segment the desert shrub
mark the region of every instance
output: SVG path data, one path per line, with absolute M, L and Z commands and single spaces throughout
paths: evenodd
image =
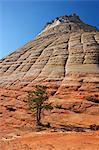
M 62 105 L 61 104 L 57 104 L 55 107 L 55 108 L 60 109 L 62 109 Z
M 88 96 L 87 95 L 86 100 L 96 103 L 99 103 L 99 99 L 94 96 Z
M 90 129 L 95 131 L 98 130 L 99 130 L 99 125 L 93 124 L 91 126 L 90 124 Z

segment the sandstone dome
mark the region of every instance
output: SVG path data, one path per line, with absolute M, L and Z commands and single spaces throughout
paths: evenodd
M 46 85 L 48 88 L 49 97 L 49 101 L 56 103 L 61 103 L 65 109 L 63 113 L 55 112 L 49 115 L 49 114 L 44 118 L 46 122 L 48 118 L 53 125 L 58 122 L 66 124 L 79 125 L 87 128 L 90 124 L 99 124 L 99 104 L 95 102 L 87 101 L 85 96 L 93 96 L 97 99 L 99 99 L 99 30 L 92 26 L 85 23 L 75 14 L 68 16 L 63 16 L 59 17 L 52 21 L 48 23 L 40 33 L 32 40 L 23 46 L 12 53 L 5 57 L 0 60 L 0 107 L 1 115 L 0 126 L 3 132 L 17 128 L 21 126 L 25 126 L 26 128 L 30 127 L 33 120 L 31 116 L 28 112 L 26 103 L 25 102 L 25 96 L 28 90 L 33 90 L 34 85 Z M 9 111 L 12 107 L 13 113 Z
M 36 38 L 17 50 L 4 58 L 0 60 L 0 86 L 9 87 L 9 86 L 14 84 L 14 86 L 19 79 L 20 83 L 29 85 L 31 82 L 36 81 L 47 81 L 51 80 L 58 81 L 64 82 L 63 81 L 69 73 L 94 73 L 98 75 L 99 73 L 99 31 L 95 28 L 82 22 L 79 17 L 75 14 L 68 16 L 62 16 L 54 20 L 46 25 L 42 32 L 38 34 Z

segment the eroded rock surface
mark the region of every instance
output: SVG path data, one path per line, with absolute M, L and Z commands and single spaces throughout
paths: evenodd
M 1 138 L 4 134 L 14 131 L 15 133 L 23 131 L 31 131 L 33 127 L 33 123 L 34 119 L 31 114 L 27 107 L 26 99 L 27 91 L 32 90 L 34 85 L 39 84 L 46 85 L 48 88 L 49 97 L 49 101 L 53 102 L 53 105 L 62 105 L 62 108 L 57 108 L 50 112 L 45 112 L 46 115 L 43 118 L 42 122 L 50 122 L 53 126 L 58 127 L 62 125 L 69 125 L 81 127 L 90 130 L 90 125 L 99 125 L 99 104 L 92 101 L 88 101 L 85 97 L 92 96 L 97 99 L 99 99 L 99 31 L 95 28 L 82 22 L 76 14 L 69 16 L 63 16 L 56 19 L 51 23 L 48 24 L 43 30 L 36 38 L 25 45 L 4 58 L 0 60 L 0 130 L 1 128 L 0 134 Z

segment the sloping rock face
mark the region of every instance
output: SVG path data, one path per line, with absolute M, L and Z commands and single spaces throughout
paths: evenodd
M 25 100 L 27 93 L 27 91 L 32 90 L 35 85 L 45 85 L 49 88 L 47 90 L 49 94 L 49 101 L 53 102 L 54 105 L 62 105 L 62 108 L 57 108 L 51 112 L 45 112 L 46 116 L 42 118 L 44 122 L 52 122 L 50 123 L 56 126 L 60 124 L 68 125 L 68 124 L 81 126 L 82 127 L 89 128 L 89 126 L 93 124 L 98 125 L 99 123 L 99 102 L 98 104 L 99 96 L 99 31 L 95 28 L 82 22 L 79 17 L 74 14 L 69 16 L 63 16 L 56 19 L 52 22 L 47 24 L 47 25 L 43 30 L 36 38 L 14 52 L 4 58 L 0 60 L 0 127 L 2 130 L 0 134 L 4 134 L 4 132 L 8 132 L 13 129 L 15 130 L 19 129 L 22 130 L 23 128 L 27 130 L 31 128 L 33 120 L 32 116 L 29 111 Z M 90 98 L 91 97 L 98 101 L 91 101 Z

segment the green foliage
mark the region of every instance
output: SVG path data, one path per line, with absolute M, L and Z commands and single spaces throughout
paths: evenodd
M 50 105 L 52 104 L 50 102 L 49 104 L 43 105 L 43 109 L 50 110 L 48 109 L 52 110 L 54 108 Z
M 42 108 L 41 105 L 42 107 L 44 103 L 48 98 L 46 92 L 46 87 L 42 86 L 38 86 L 37 84 L 36 89 L 35 91 L 29 91 L 28 94 L 28 100 L 29 108 L 34 110 L 36 108 Z
M 54 108 L 50 105 L 52 104 L 47 102 L 48 98 L 46 91 L 46 88 L 47 87 L 38 85 L 36 86 L 34 91 L 29 91 L 28 94 L 28 104 L 30 111 L 31 109 L 33 113 L 36 117 L 37 126 L 38 125 L 42 124 L 41 123 L 40 121 L 41 121 L 42 110 L 46 110 L 50 109 L 50 110 Z

